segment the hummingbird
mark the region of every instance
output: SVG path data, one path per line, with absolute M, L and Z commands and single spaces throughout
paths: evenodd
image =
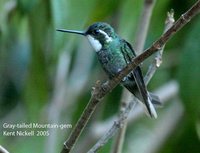
M 120 37 L 109 24 L 102 22 L 97 22 L 88 27 L 86 31 L 69 30 L 63 29 L 57 29 L 57 31 L 78 34 L 84 36 L 88 39 L 91 45 L 95 51 L 97 55 L 97 57 L 104 70 L 110 79 L 111 79 L 117 75 L 121 71 L 131 62 L 134 57 L 136 57 L 136 54 L 130 43 Z M 120 84 L 126 88 L 135 96 L 136 96 L 143 105 L 146 111 L 147 115 L 153 118 L 157 118 L 157 114 L 153 104 L 160 104 L 160 102 L 159 98 L 155 95 L 147 91 L 147 88 L 144 82 L 143 77 L 143 75 L 140 66 L 137 66 L 134 70 L 129 73 L 126 77 L 124 77 Z

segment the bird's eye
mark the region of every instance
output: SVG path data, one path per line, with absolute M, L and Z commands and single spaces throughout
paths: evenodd
M 94 34 L 99 34 L 99 30 L 97 28 L 95 31 L 94 29 Z

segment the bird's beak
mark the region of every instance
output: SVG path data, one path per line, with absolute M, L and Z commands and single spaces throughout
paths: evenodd
M 82 35 L 86 36 L 84 35 L 86 35 L 84 31 L 80 31 L 72 30 L 58 29 L 55 30 L 57 31 L 64 32 L 77 34 Z

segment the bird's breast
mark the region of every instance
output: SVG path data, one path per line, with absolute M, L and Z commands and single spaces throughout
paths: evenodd
M 118 50 L 118 48 L 115 48 L 115 50 L 107 49 L 102 49 L 101 51 L 97 52 L 98 58 L 98 59 L 106 73 L 110 76 L 108 77 L 112 77 L 119 73 L 126 65 L 126 63 L 122 55 Z

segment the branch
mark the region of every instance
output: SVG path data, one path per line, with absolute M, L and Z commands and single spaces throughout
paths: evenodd
M 83 113 L 74 128 L 69 137 L 67 141 L 65 141 L 63 148 L 61 152 L 62 153 L 69 153 L 78 139 L 82 131 L 86 125 L 97 105 L 105 95 L 109 93 L 114 88 L 119 84 L 122 79 L 134 69 L 142 62 L 147 58 L 157 51 L 161 49 L 164 44 L 177 32 L 185 25 L 195 16 L 199 13 L 200 9 L 200 0 L 198 0 L 186 13 L 181 16 L 173 26 L 156 41 L 154 43 L 151 47 L 145 50 L 146 51 L 135 58 L 131 60 L 133 61 L 125 67 L 118 75 L 111 80 L 101 85 L 98 82 L 96 85 L 93 92 L 88 104 L 84 110 Z

